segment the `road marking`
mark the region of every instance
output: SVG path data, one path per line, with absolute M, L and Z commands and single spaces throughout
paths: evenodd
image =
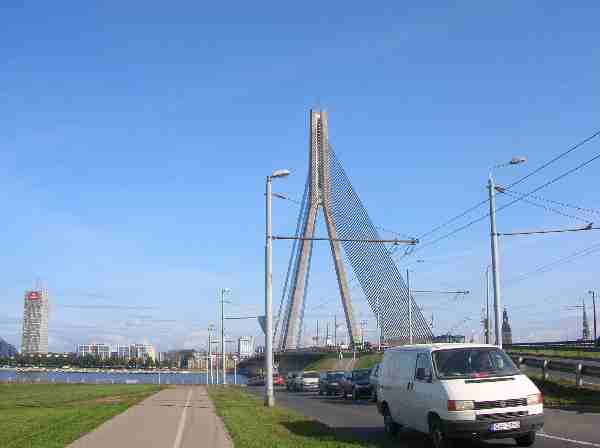
M 191 396 L 194 389 L 190 389 L 187 396 L 186 403 L 182 412 L 179 423 L 176 438 L 173 445 L 173 448 L 179 448 L 180 446 L 184 428 L 185 427 L 185 423 L 187 410 L 190 404 Z
M 598 448 L 600 448 L 600 444 L 596 443 L 571 439 L 551 435 L 546 433 L 540 432 L 539 431 L 538 436 L 545 437 L 551 439 L 567 442 Z

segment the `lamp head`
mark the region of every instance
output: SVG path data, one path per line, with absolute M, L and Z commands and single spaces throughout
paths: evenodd
M 290 171 L 286 169 L 281 169 L 279 170 L 275 170 L 271 175 L 272 178 L 286 177 L 287 176 L 290 174 Z
M 525 163 L 527 161 L 526 157 L 520 156 L 516 156 L 512 158 L 509 163 L 511 165 L 517 165 Z

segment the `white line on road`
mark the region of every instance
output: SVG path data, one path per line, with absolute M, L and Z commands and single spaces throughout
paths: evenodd
M 186 403 L 182 412 L 179 423 L 176 438 L 173 445 L 173 448 L 179 448 L 180 446 L 184 428 L 185 426 L 186 415 L 188 407 L 190 404 L 191 396 L 194 389 L 190 389 L 187 396 Z
M 540 433 L 539 431 L 538 436 L 545 437 L 551 439 L 578 444 L 586 446 L 592 446 L 590 447 L 600 448 L 600 444 L 591 442 L 575 440 L 552 435 L 541 432 Z

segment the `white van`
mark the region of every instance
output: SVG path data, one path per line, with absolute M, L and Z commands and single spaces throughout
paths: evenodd
M 543 427 L 543 398 L 539 390 L 527 376 L 523 375 L 504 351 L 495 346 L 479 344 L 426 344 L 397 347 L 386 350 L 380 367 L 377 400 L 378 411 L 384 416 L 385 431 L 395 435 L 400 427 L 406 427 L 430 434 L 434 448 L 446 448 L 452 446 L 453 439 L 477 439 L 514 438 L 519 446 L 531 446 L 535 441 L 536 432 Z

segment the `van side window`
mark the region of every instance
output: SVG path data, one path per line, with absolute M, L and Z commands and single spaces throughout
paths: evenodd
M 431 360 L 429 354 L 423 353 L 418 354 L 416 361 L 415 380 L 420 381 L 427 382 L 431 381 L 432 377 L 432 365 Z

